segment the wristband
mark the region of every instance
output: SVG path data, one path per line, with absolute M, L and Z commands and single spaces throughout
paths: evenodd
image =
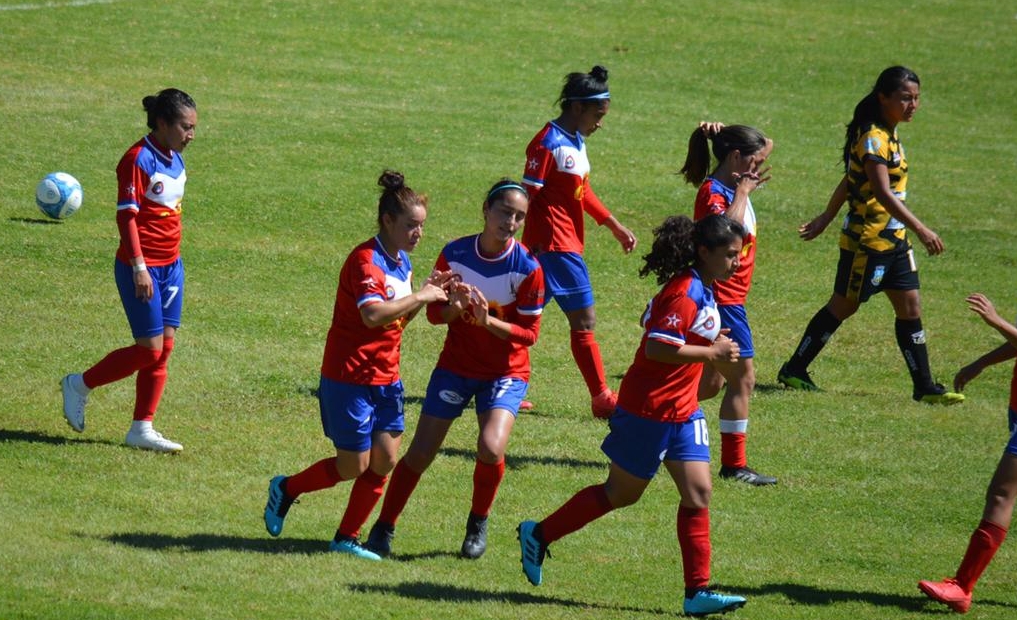
M 140 263 L 131 265 L 134 273 L 139 273 L 147 270 L 147 266 L 144 262 L 140 262 Z

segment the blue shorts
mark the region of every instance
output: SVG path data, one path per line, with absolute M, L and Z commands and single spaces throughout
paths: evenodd
M 739 358 L 754 358 L 754 351 L 752 334 L 744 305 L 737 305 L 717 305 L 721 321 L 721 328 L 730 330 L 728 337 L 739 345 Z
M 528 383 L 518 378 L 506 377 L 494 380 L 486 380 L 470 379 L 437 367 L 432 373 L 427 389 L 422 412 L 435 417 L 450 420 L 460 417 L 472 398 L 476 398 L 475 408 L 478 415 L 493 409 L 505 409 L 515 416 L 528 388 Z
M 404 413 L 404 388 L 401 380 L 389 385 L 361 385 L 338 382 L 322 376 L 319 385 L 319 401 L 321 420 L 324 433 L 331 440 L 336 448 L 356 452 L 364 452 L 371 449 L 373 432 L 388 432 L 401 433 L 405 430 Z
M 664 460 L 710 462 L 708 430 L 702 409 L 698 410 L 686 421 L 681 423 L 656 421 L 631 414 L 619 408 L 609 420 L 610 432 L 601 445 L 602 451 L 616 464 L 631 475 L 648 480 L 653 477 Z
M 566 312 L 588 308 L 594 305 L 594 301 L 589 273 L 584 260 L 580 254 L 569 252 L 542 252 L 536 256 L 541 265 L 544 276 L 545 290 L 545 307 L 552 298 L 556 300 L 560 308 Z
M 153 282 L 153 297 L 146 302 L 137 297 L 133 278 L 133 267 L 118 260 L 114 261 L 114 275 L 124 309 L 134 338 L 151 338 L 162 334 L 165 326 L 177 328 L 181 325 L 182 308 L 184 295 L 184 269 L 182 259 L 178 258 L 174 263 L 159 267 L 147 267 Z
M 1008 444 L 1007 444 L 1004 452 L 1017 456 L 1017 412 L 1012 409 L 1008 409 L 1008 422 L 1010 437 Z

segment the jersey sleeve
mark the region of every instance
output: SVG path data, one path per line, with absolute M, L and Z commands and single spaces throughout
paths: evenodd
M 369 254 L 358 254 L 350 258 L 354 260 L 348 273 L 348 284 L 353 294 L 357 308 L 361 308 L 366 305 L 383 302 L 387 300 L 384 274 L 373 263 L 368 260 Z
M 854 145 L 855 155 L 859 161 L 872 160 L 889 167 L 891 164 L 891 151 L 889 137 L 886 132 L 875 126 L 873 126 L 856 140 Z
M 143 169 L 141 160 L 141 154 L 138 149 L 130 149 L 119 162 L 117 169 L 118 190 L 117 205 L 117 210 L 129 209 L 136 212 L 140 209 L 141 201 L 141 195 L 145 192 L 150 176 L 150 172 Z
M 584 211 L 592 217 L 598 225 L 602 225 L 612 214 L 593 191 L 588 179 L 584 179 L 583 206 Z
M 729 205 L 728 201 L 723 194 L 711 191 L 711 182 L 708 178 L 701 186 L 697 194 L 694 205 L 694 220 L 698 221 L 710 215 L 724 215 Z
M 644 323 L 644 328 L 648 338 L 679 348 L 685 344 L 688 330 L 693 326 L 698 309 L 696 303 L 685 294 L 680 295 L 670 294 L 657 299 L 652 303 Z
M 523 178 L 523 182 L 526 187 L 531 198 L 543 188 L 547 174 L 555 162 L 552 152 L 543 145 L 541 138 L 543 132 L 528 145 L 526 152 L 526 163 Z

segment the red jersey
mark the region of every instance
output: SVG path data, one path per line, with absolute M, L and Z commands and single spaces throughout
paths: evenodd
M 388 256 L 377 237 L 358 245 L 347 258 L 340 272 L 332 322 L 326 341 L 321 372 L 323 376 L 339 382 L 363 385 L 388 385 L 398 381 L 401 338 L 407 319 L 403 317 L 387 325 L 371 328 L 364 324 L 360 311 L 363 306 L 405 297 L 412 293 L 412 269 L 408 254 L 400 250 L 397 257 Z
M 748 198 L 744 216 L 740 223 L 746 231 L 740 258 L 740 266 L 728 280 L 715 282 L 713 286 L 718 305 L 744 305 L 750 288 L 755 265 L 756 247 L 756 217 L 750 200 Z M 711 214 L 724 215 L 734 199 L 735 190 L 712 177 L 708 177 L 701 186 L 695 199 L 694 218 L 697 222 Z
M 632 363 L 623 378 L 618 395 L 618 407 L 631 414 L 663 422 L 684 422 L 699 409 L 697 394 L 703 363 L 668 364 L 649 359 L 644 352 L 650 339 L 675 347 L 687 345 L 710 346 L 719 334 L 720 320 L 711 288 L 704 284 L 695 270 L 689 269 L 670 279 L 649 303 L 642 317 L 643 336 Z
M 131 147 L 121 159 L 117 167 L 118 189 L 117 209 L 137 212 L 135 218 L 143 257 L 148 266 L 166 266 L 178 260 L 181 235 L 181 206 L 186 180 L 186 173 L 181 155 L 171 150 L 164 150 L 157 146 L 150 136 L 146 136 Z M 117 259 L 129 265 L 132 257 L 122 239 L 117 252 Z
M 589 183 L 590 166 L 583 137 L 580 133 L 570 134 L 553 122 L 549 122 L 532 140 L 526 150 L 526 162 L 523 181 L 531 198 L 521 242 L 535 252 L 549 251 L 582 253 L 584 246 L 584 210 L 600 225 L 612 215 L 594 193 Z
M 520 327 L 532 335 L 532 342 L 537 338 L 544 299 L 544 281 L 540 264 L 524 246 L 514 240 L 501 255 L 489 258 L 482 255 L 479 248 L 479 234 L 455 240 L 447 244 L 439 256 L 435 268 L 442 271 L 451 270 L 462 278 L 463 283 L 478 287 L 488 302 L 490 315 Z M 467 378 L 489 380 L 510 377 L 528 381 L 530 373 L 528 345 L 510 339 L 502 339 L 475 323 L 471 312 L 466 312 L 449 323 L 445 342 L 436 366 Z M 440 323 L 444 302 L 436 302 L 428 305 L 428 319 L 434 323 Z

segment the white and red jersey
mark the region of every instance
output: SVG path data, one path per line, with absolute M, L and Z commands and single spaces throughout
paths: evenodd
M 649 303 L 642 317 L 643 336 L 632 363 L 623 378 L 618 395 L 618 407 L 631 414 L 660 421 L 681 422 L 686 420 L 699 408 L 697 393 L 703 363 L 669 364 L 649 359 L 644 351 L 650 339 L 675 347 L 687 345 L 710 346 L 719 334 L 720 320 L 711 288 L 704 284 L 695 269 L 689 269 L 670 279 Z
M 486 257 L 480 253 L 478 234 L 451 241 L 444 247 L 436 262 L 436 270 L 450 270 L 459 275 L 464 283 L 477 287 L 488 301 L 490 315 L 518 327 L 532 336 L 530 344 L 537 338 L 544 299 L 544 281 L 540 265 L 525 246 L 513 239 L 507 249 L 498 256 Z M 513 338 L 502 339 L 475 323 L 472 312 L 467 311 L 449 323 L 445 342 L 436 366 L 467 378 L 489 380 L 510 377 L 528 381 L 530 372 L 529 347 Z M 446 302 L 436 302 L 428 305 L 428 318 L 433 323 L 441 323 L 441 311 Z
M 148 266 L 164 266 L 172 263 L 178 258 L 181 235 L 181 207 L 187 175 L 181 155 L 174 151 L 160 148 L 149 135 L 134 144 L 122 157 L 117 168 L 118 188 L 117 211 L 129 210 L 134 212 L 142 254 Z M 130 264 L 132 255 L 123 238 L 117 252 L 117 260 Z
M 569 133 L 550 121 L 532 140 L 526 150 L 526 161 L 523 181 L 531 198 L 521 242 L 536 253 L 548 251 L 582 253 L 584 246 L 584 210 L 600 225 L 612 215 L 594 193 L 589 183 L 590 166 L 583 137 L 579 132 Z
M 341 270 L 331 326 L 326 341 L 321 372 L 323 376 L 339 382 L 363 385 L 387 385 L 399 380 L 400 347 L 403 330 L 408 320 L 404 317 L 386 325 L 372 328 L 365 325 L 359 309 L 365 306 L 405 297 L 412 293 L 412 269 L 408 254 L 400 250 L 396 258 L 389 255 L 376 237 L 357 246 L 348 256 Z
M 746 232 L 740 258 L 740 266 L 729 279 L 716 281 L 713 285 L 718 305 L 744 305 L 752 283 L 757 245 L 756 231 L 757 223 L 751 200 L 747 198 L 745 212 L 741 224 Z M 735 197 L 735 190 L 711 176 L 706 179 L 699 189 L 695 200 L 694 219 L 698 221 L 712 214 L 724 215 Z

